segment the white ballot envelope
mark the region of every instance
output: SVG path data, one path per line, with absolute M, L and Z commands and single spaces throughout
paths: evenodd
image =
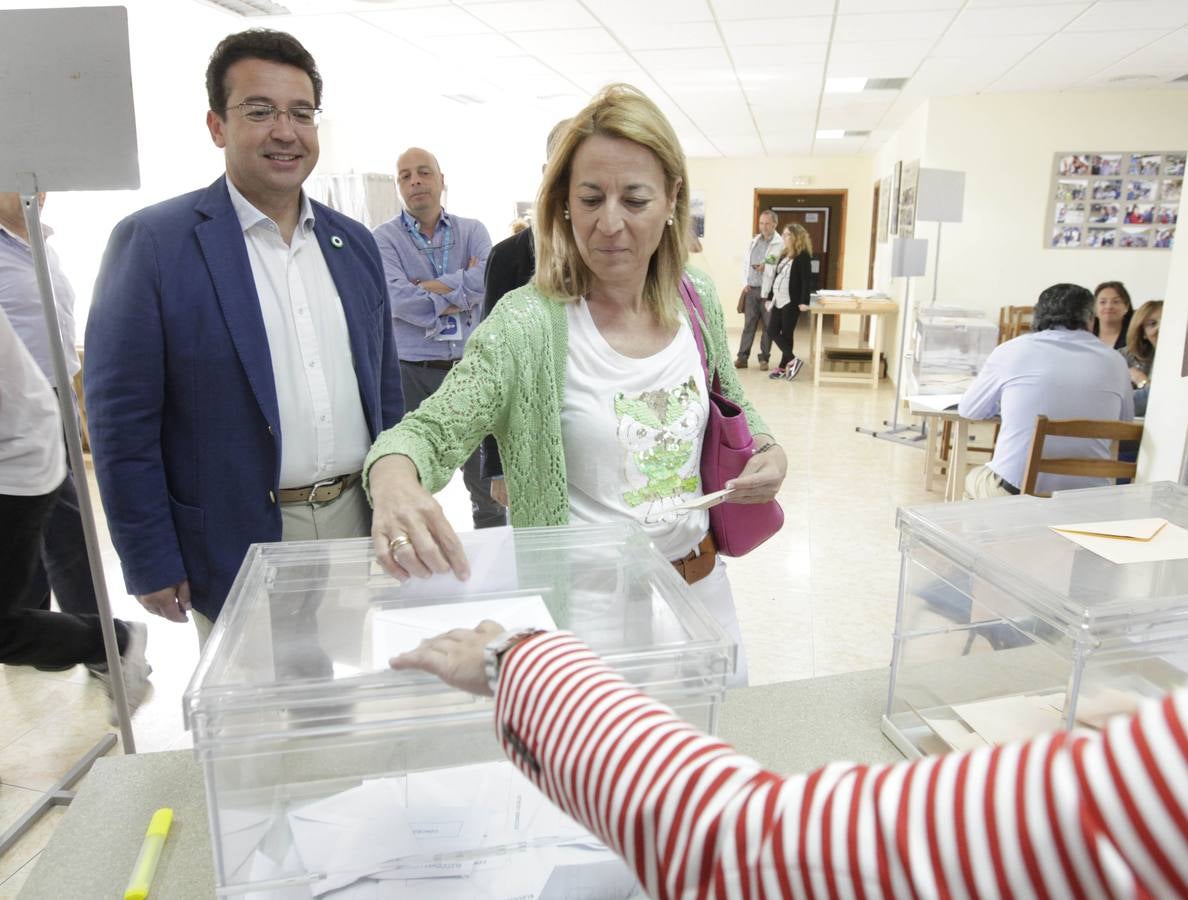
M 679 510 L 689 510 L 708 509 L 718 505 L 727 501 L 729 495 L 733 493 L 733 488 L 714 492 L 697 497 L 672 507 L 672 511 Z
M 414 649 L 424 640 L 456 628 L 474 628 L 484 619 L 493 620 L 508 628 L 532 627 L 551 631 L 557 627 L 540 594 L 523 596 L 380 610 L 374 612 L 371 625 L 373 666 L 378 669 L 386 668 L 391 657 Z
M 1077 523 L 1048 527 L 1065 538 L 1116 564 L 1165 561 L 1188 558 L 1188 530 L 1160 518 Z
M 461 581 L 451 572 L 434 574 L 426 578 L 412 578 L 399 586 L 400 596 L 405 599 L 436 598 L 448 593 L 455 596 L 515 591 L 518 586 L 514 532 L 511 527 L 499 527 L 460 533 L 458 536 L 470 566 L 471 574 L 469 580 Z M 393 586 L 397 584 L 373 558 L 370 567 L 370 577 Z

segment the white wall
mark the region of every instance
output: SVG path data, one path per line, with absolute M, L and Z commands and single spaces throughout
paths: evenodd
M 939 290 L 942 304 L 979 307 L 994 313 L 1004 304 L 1030 304 L 1047 285 L 1068 281 L 1092 287 L 1104 280 L 1123 280 L 1137 304 L 1164 295 L 1172 253 L 1152 250 L 1055 250 L 1045 244 L 1051 228 L 1046 221 L 1053 154 L 1068 150 L 1188 150 L 1188 94 L 1182 91 L 1154 90 L 989 95 L 933 99 L 929 107 L 924 165 L 966 171 L 965 221 L 944 227 Z M 936 225 L 921 224 L 916 235 L 933 238 Z M 931 277 L 923 279 L 931 296 Z
M 1159 343 L 1152 371 L 1151 390 L 1139 460 L 1138 481 L 1168 480 L 1179 481 L 1188 446 L 1188 378 L 1181 375 L 1188 339 L 1188 241 L 1181 240 L 1172 252 L 1171 270 L 1167 286 L 1161 322 Z
M 873 187 L 872 162 L 869 157 L 764 157 L 740 159 L 689 159 L 690 189 L 704 193 L 706 209 L 706 234 L 702 241 L 703 253 L 692 255 L 691 262 L 712 276 L 722 297 L 728 317 L 735 316 L 734 303 L 742 287 L 743 255 L 753 231 L 754 190 L 792 188 L 791 180 L 798 176 L 810 176 L 813 182 L 803 187 L 807 190 L 847 190 L 844 267 L 842 274 L 842 286 L 864 288 L 866 284 L 871 220 L 871 200 Z

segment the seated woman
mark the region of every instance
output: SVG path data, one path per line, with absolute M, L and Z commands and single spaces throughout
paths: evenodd
M 1129 325 L 1134 312 L 1129 293 L 1121 281 L 1108 281 L 1098 285 L 1094 291 L 1095 309 L 1095 317 L 1092 330 L 1105 345 L 1119 350 L 1123 349 L 1126 343 Z
M 433 496 L 488 432 L 496 436 L 503 465 L 514 527 L 629 521 L 638 523 L 692 587 L 692 592 L 739 645 L 735 685 L 746 684 L 746 669 L 730 585 L 709 529 L 708 511 L 685 506 L 701 495 L 700 462 L 709 409 L 707 382 L 693 328 L 703 334 L 709 371 L 717 375 L 722 392 L 743 406 L 757 448 L 733 486 L 730 502 L 761 504 L 774 499 L 786 473 L 787 459 L 744 396 L 733 367 L 716 290 L 706 275 L 686 267 L 689 229 L 689 187 L 684 154 L 669 122 L 651 100 L 627 84 L 606 87 L 558 136 L 545 171 L 534 219 L 537 268 L 532 283 L 506 294 L 468 342 L 463 359 L 432 397 L 377 439 L 365 463 L 364 477 L 374 509 L 372 534 L 379 563 L 400 579 L 452 570 L 462 579 L 470 574 L 460 543 Z M 701 297 L 704 312 L 691 321 L 679 292 L 684 279 Z
M 1143 304 L 1136 312 L 1130 325 L 1125 346 L 1120 350 L 1127 362 L 1135 392 L 1135 416 L 1145 416 L 1150 387 L 1151 370 L 1158 338 L 1163 302 L 1162 300 L 1152 300 Z

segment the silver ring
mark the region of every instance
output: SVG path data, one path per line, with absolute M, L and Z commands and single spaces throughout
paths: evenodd
M 389 542 L 389 551 L 393 556 L 401 547 L 412 544 L 411 539 L 406 535 L 396 535 Z

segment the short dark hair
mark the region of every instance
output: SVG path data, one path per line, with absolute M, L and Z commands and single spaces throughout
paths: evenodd
M 1094 305 L 1094 295 L 1084 286 L 1066 283 L 1061 283 L 1049 287 L 1040 294 L 1034 309 L 1032 331 L 1039 332 L 1056 328 L 1066 328 L 1072 330 L 1087 329 L 1093 317 Z
M 308 75 L 313 85 L 315 106 L 321 106 L 322 80 L 313 57 L 298 40 L 288 33 L 267 29 L 252 29 L 229 35 L 220 42 L 211 56 L 206 73 L 206 86 L 210 109 L 222 118 L 227 107 L 228 97 L 226 74 L 231 66 L 244 59 L 256 59 L 293 66 L 302 70 Z

